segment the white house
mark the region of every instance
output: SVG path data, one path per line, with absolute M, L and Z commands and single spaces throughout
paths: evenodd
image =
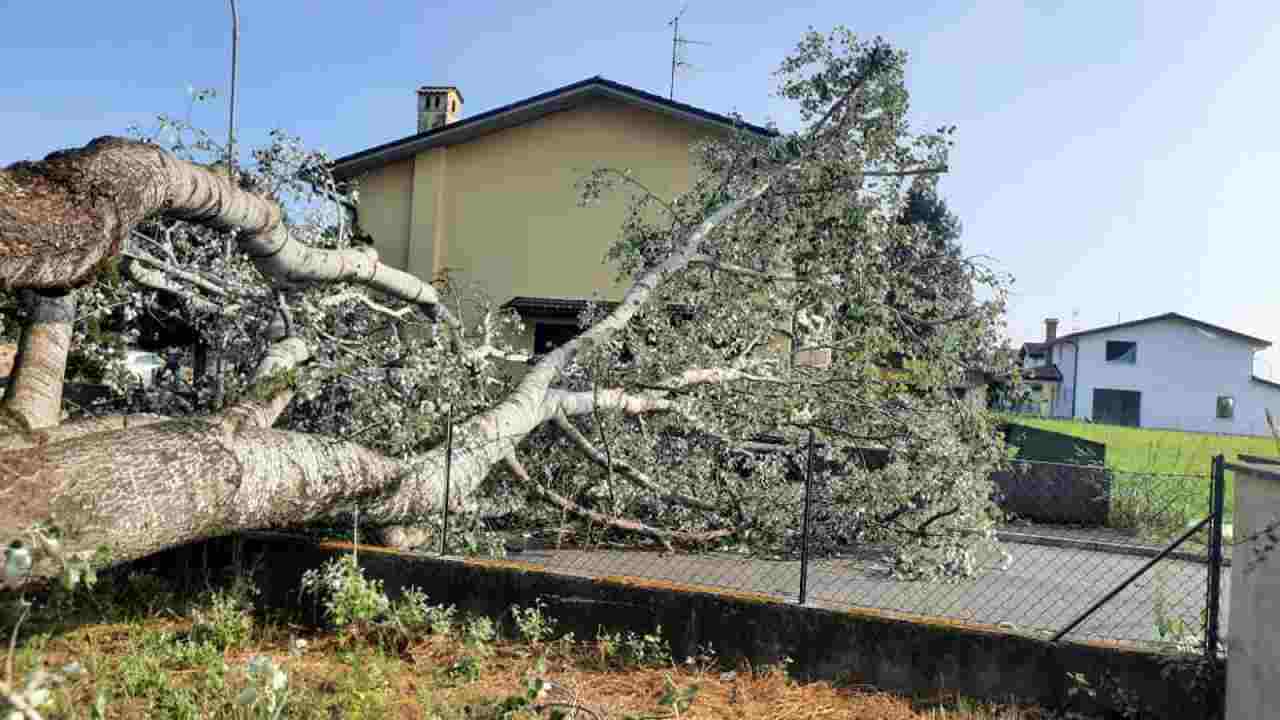
M 1280 418 L 1280 384 L 1253 376 L 1254 354 L 1271 346 L 1270 342 L 1174 313 L 1155 316 L 1055 337 L 1056 321 L 1048 321 L 1045 342 L 1024 345 L 1025 366 L 1056 367 L 1061 379 L 1049 411 L 1053 417 L 1091 419 L 1096 422 L 1203 432 L 1252 435 L 1269 435 L 1264 415 L 1267 409 Z M 1031 354 L 1043 354 L 1042 366 Z

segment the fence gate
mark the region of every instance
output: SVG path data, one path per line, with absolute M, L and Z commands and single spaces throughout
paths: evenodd
M 1220 454 L 1212 458 L 1211 485 L 1207 516 L 1190 527 L 1137 570 L 1126 578 L 1053 636 L 1052 641 L 1056 643 L 1101 609 L 1122 592 L 1202 530 L 1208 530 L 1207 574 L 1205 608 L 1202 619 L 1203 651 L 1207 657 L 1214 658 L 1223 650 L 1220 635 L 1221 577 L 1223 561 L 1223 531 L 1225 496 L 1225 458 Z

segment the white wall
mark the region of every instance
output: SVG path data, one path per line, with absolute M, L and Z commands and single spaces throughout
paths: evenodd
M 1226 714 L 1228 720 L 1258 720 L 1275 717 L 1280 704 L 1280 549 L 1267 553 L 1261 563 L 1251 563 L 1260 540 L 1248 541 L 1250 537 L 1280 517 L 1280 478 L 1273 475 L 1280 467 L 1259 467 L 1256 473 L 1235 469 L 1234 537 L 1241 539 L 1242 546 L 1235 549 L 1231 570 L 1229 616 L 1226 641 L 1228 652 Z
M 1067 342 L 1054 345 L 1053 359 L 1064 376 L 1064 391 L 1053 411 L 1054 416 L 1071 417 L 1071 397 L 1075 395 L 1075 418 L 1093 418 L 1093 390 L 1098 389 L 1141 391 L 1140 423 L 1144 427 L 1178 429 L 1203 432 L 1257 435 L 1267 435 L 1265 408 L 1280 416 L 1280 390 L 1252 380 L 1254 348 L 1237 338 L 1209 332 L 1177 320 L 1164 320 L 1077 337 L 1080 356 L 1077 390 L 1073 346 Z M 1137 343 L 1136 364 L 1106 362 L 1106 341 L 1132 341 Z M 1215 406 L 1219 395 L 1233 396 L 1236 408 L 1232 419 L 1217 419 Z

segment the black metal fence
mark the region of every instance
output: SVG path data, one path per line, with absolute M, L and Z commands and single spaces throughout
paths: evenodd
M 833 509 L 815 501 L 823 482 L 815 481 L 813 437 L 809 438 L 803 500 L 794 507 L 797 555 L 768 557 L 744 552 L 663 553 L 660 545 L 542 542 L 508 541 L 513 558 L 582 576 L 642 578 L 669 586 L 712 588 L 825 607 L 873 611 L 888 615 L 989 626 L 1054 640 L 1099 640 L 1185 652 L 1221 652 L 1222 616 L 1229 590 L 1222 572 L 1231 563 L 1222 546 L 1224 516 L 1228 515 L 1223 458 L 1217 455 L 1204 475 L 1120 472 L 1099 466 L 1016 461 L 1012 470 L 992 476 L 996 501 L 1007 512 L 993 549 L 967 557 L 963 575 L 931 580 L 910 580 L 895 572 L 885 547 L 814 548 L 815 525 L 830 518 Z

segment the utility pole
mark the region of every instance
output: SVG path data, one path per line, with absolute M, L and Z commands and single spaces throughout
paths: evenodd
M 685 46 L 692 44 L 705 45 L 712 44 L 708 42 L 687 39 L 680 36 L 679 31 L 679 21 L 688 8 L 687 1 L 674 18 L 667 24 L 673 28 L 670 84 L 669 99 L 674 99 L 674 87 L 677 68 L 693 66 L 681 59 L 681 49 Z

